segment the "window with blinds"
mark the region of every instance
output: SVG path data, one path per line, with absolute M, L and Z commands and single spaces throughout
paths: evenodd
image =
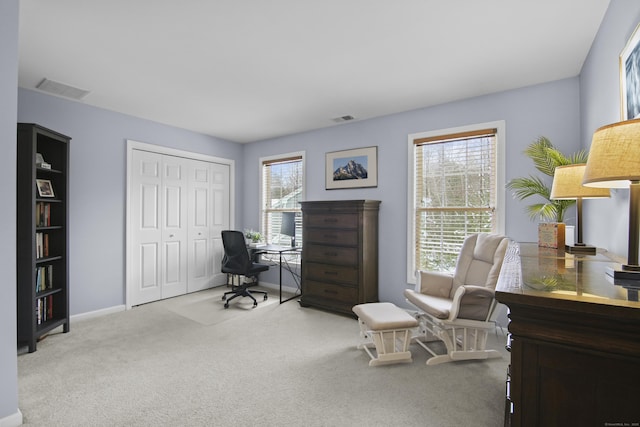
M 413 139 L 414 180 L 413 220 L 414 242 L 414 270 L 453 271 L 464 239 L 470 234 L 482 232 L 497 232 L 496 210 L 497 176 L 497 129 L 489 128 Z
M 298 202 L 303 200 L 304 176 L 304 161 L 303 154 L 290 154 L 261 160 L 262 170 L 262 198 L 261 231 L 266 242 L 279 245 L 289 245 L 291 241 L 291 236 L 284 234 L 287 230 L 282 228 L 284 212 L 295 212 L 295 238 L 298 246 L 302 240 L 302 220 L 300 206 Z

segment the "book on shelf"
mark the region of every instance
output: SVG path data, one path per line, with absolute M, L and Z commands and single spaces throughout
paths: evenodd
M 38 202 L 36 205 L 36 227 L 50 227 L 51 223 L 50 215 L 51 207 L 50 203 Z
M 36 268 L 36 284 L 35 286 L 36 292 L 41 292 L 53 288 L 53 265 L 47 265 L 45 266 L 41 266 Z
M 49 257 L 49 236 L 47 233 L 37 232 L 36 235 L 36 257 L 38 258 Z
M 36 232 L 36 258 L 40 258 L 43 256 L 42 247 L 42 233 L 38 232 L 37 234 Z
M 41 324 L 50 320 L 53 319 L 53 295 L 49 295 L 49 296 L 38 298 L 36 302 L 36 318 L 37 324 Z

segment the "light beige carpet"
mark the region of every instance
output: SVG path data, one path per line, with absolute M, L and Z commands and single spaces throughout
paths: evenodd
M 367 354 L 356 348 L 359 328 L 356 319 L 311 308 L 303 308 L 294 300 L 278 305 L 276 292 L 271 294 L 267 304 L 255 309 L 231 308 L 224 310 L 213 290 L 148 304 L 97 318 L 72 321 L 70 333 L 53 333 L 40 342 L 35 353 L 18 355 L 19 407 L 23 414 L 25 426 L 67 427 L 162 426 L 271 426 L 284 427 L 367 426 L 439 427 L 454 426 L 499 427 L 503 422 L 505 379 L 508 355 L 504 349 L 505 336 L 491 333 L 489 347 L 500 350 L 504 358 L 481 361 L 466 361 L 426 367 L 427 352 L 414 344 L 410 347 L 414 363 L 369 367 Z M 217 320 L 206 313 L 205 306 L 221 318 Z

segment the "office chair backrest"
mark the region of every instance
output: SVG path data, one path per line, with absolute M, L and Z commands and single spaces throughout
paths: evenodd
M 224 250 L 225 253 L 223 258 L 221 271 L 225 273 L 230 273 L 243 274 L 249 270 L 252 264 L 246 245 L 244 234 L 240 231 L 228 230 L 221 231 Z

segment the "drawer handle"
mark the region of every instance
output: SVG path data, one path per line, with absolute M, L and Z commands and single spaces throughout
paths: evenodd
M 332 271 L 325 271 L 324 274 L 327 275 L 332 275 L 337 276 L 338 274 L 338 272 Z
M 338 292 L 333 290 L 326 290 L 325 288 L 324 292 L 330 294 L 338 294 Z

